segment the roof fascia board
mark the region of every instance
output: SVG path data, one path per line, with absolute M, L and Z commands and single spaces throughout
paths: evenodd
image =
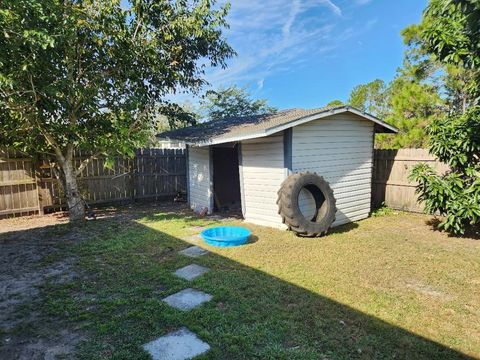
M 217 140 L 206 141 L 198 142 L 186 142 L 186 144 L 199 147 L 214 145 L 226 143 L 231 142 L 235 142 L 247 140 L 264 137 L 270 135 L 265 131 L 263 130 L 258 132 L 243 136 L 240 136 L 228 138 L 224 138 Z

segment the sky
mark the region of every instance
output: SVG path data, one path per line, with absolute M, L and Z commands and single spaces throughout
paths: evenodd
M 426 0 L 231 0 L 231 10 L 228 16 L 230 27 L 225 33 L 226 39 L 239 55 L 228 61 L 227 69 L 208 69 L 206 77 L 212 89 L 234 85 L 247 87 L 254 98 L 266 98 L 270 104 L 280 109 L 320 107 L 335 99 L 346 101 L 353 86 L 377 79 L 391 80 L 402 63 L 404 47 L 400 33 L 405 26 L 420 22 L 422 11 L 427 5 Z

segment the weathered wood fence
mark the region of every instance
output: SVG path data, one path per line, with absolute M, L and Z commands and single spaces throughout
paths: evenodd
M 90 162 L 79 177 L 79 184 L 83 195 L 90 204 L 108 203 L 118 201 L 133 201 L 139 199 L 152 199 L 173 196 L 179 191 L 186 191 L 186 159 L 184 149 L 143 149 L 138 150 L 134 158 L 116 158 L 112 168 L 105 168 L 105 158 L 97 158 Z M 25 215 L 57 210 L 63 208 L 65 204 L 59 185 L 50 166 L 17 153 L 0 152 L 0 217 Z M 447 166 L 439 162 L 424 149 L 402 149 L 400 150 L 375 150 L 372 198 L 372 206 L 377 207 L 384 203 L 392 208 L 416 212 L 422 211 L 423 207 L 417 201 L 415 190 L 416 184 L 407 180 L 412 168 L 418 162 L 426 162 L 432 165 L 440 172 L 447 171 Z M 80 153 L 76 157 L 77 165 L 84 159 L 84 155 Z
M 173 150 L 167 149 L 142 149 L 137 151 L 134 158 L 116 158 L 111 168 L 105 167 L 105 158 L 95 158 L 87 166 L 79 177 L 79 184 L 82 195 L 90 204 L 97 204 L 121 201 L 132 201 L 140 199 L 150 199 L 170 197 L 181 191 L 186 191 L 186 159 L 184 150 L 180 149 Z M 18 153 L 3 151 L 0 155 L 0 217 L 25 215 L 57 210 L 62 208 L 66 205 L 57 180 L 49 165 Z M 79 152 L 74 159 L 77 165 L 87 157 Z
M 416 183 L 410 182 L 408 178 L 414 165 L 420 162 L 425 162 L 431 165 L 440 173 L 447 171 L 448 167 L 436 159 L 424 149 L 410 149 L 388 150 L 376 149 L 374 155 L 374 170 L 372 196 L 372 207 L 380 207 L 383 203 L 390 208 L 414 212 L 421 212 L 423 209 L 423 205 L 417 202 L 417 196 L 415 192 Z

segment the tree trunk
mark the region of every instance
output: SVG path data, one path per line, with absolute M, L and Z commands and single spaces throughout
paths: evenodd
M 64 161 L 60 161 L 60 181 L 62 185 L 67 202 L 69 211 L 69 215 L 70 221 L 79 221 L 85 219 L 85 207 L 78 189 L 78 185 L 76 176 L 76 172 L 74 168 L 72 159 L 68 157 Z

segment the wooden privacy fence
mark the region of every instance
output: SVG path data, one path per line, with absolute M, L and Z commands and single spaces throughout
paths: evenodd
M 181 149 L 142 149 L 137 151 L 134 158 L 115 158 L 112 168 L 105 167 L 105 158 L 95 158 L 86 167 L 78 179 L 81 193 L 90 204 L 98 204 L 119 201 L 131 201 L 139 199 L 151 199 L 169 197 L 180 191 L 186 191 L 186 160 L 185 151 Z M 49 165 L 24 156 L 19 153 L 3 151 L 0 155 L 0 217 L 42 213 L 46 211 L 52 211 L 65 207 L 65 201 L 62 195 L 57 179 Z M 83 159 L 88 158 L 84 154 L 79 153 L 74 157 L 77 167 Z
M 434 157 L 428 153 L 428 150 L 422 149 L 411 149 L 389 150 L 376 149 L 374 155 L 374 170 L 372 196 L 372 207 L 380 207 L 382 203 L 391 208 L 414 212 L 423 212 L 423 205 L 417 202 L 418 197 L 415 193 L 416 183 L 408 181 L 408 178 L 414 165 L 423 162 L 427 163 L 433 166 L 439 173 L 443 173 L 448 170 L 448 166 L 440 162 Z
M 139 199 L 152 199 L 173 196 L 179 191 L 186 191 L 186 158 L 184 149 L 143 149 L 137 151 L 134 158 L 116 158 L 112 168 L 105 168 L 105 158 L 97 158 L 90 162 L 79 178 L 79 184 L 82 194 L 89 203 L 94 204 L 108 203 L 118 201 L 133 201 Z M 0 152 L 0 217 L 30 214 L 56 210 L 66 206 L 51 167 L 17 153 Z M 417 202 L 415 191 L 416 184 L 407 180 L 412 168 L 418 162 L 426 162 L 432 165 L 440 172 L 448 170 L 447 166 L 439 162 L 424 149 L 402 149 L 400 150 L 375 150 L 372 198 L 372 206 L 377 207 L 384 203 L 391 208 L 416 212 L 423 211 L 423 206 Z M 77 165 L 87 157 L 79 152 L 75 159 Z

